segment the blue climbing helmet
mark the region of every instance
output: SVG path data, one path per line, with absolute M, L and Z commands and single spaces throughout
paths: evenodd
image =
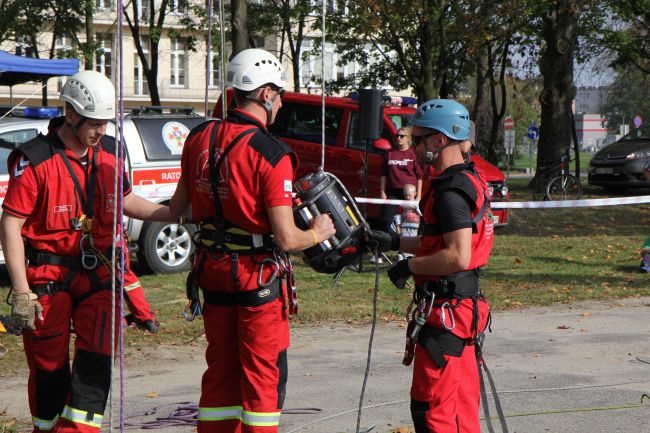
M 443 133 L 451 139 L 460 141 L 469 139 L 470 133 L 470 122 L 468 110 L 461 104 L 453 100 L 445 99 L 434 99 L 426 102 L 419 106 L 410 120 L 410 125 L 433 129 Z

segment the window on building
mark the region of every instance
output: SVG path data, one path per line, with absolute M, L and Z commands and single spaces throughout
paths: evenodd
M 16 47 L 15 54 L 19 56 L 35 58 L 36 54 L 33 47 L 34 47 L 33 40 L 31 36 L 23 35 L 16 38 Z
M 134 94 L 138 96 L 144 96 L 149 94 L 148 84 L 146 75 L 145 75 L 143 66 L 138 55 L 137 51 L 134 50 Z M 141 36 L 141 43 L 146 56 L 149 57 L 149 40 L 147 36 Z
M 140 12 L 140 20 L 147 22 L 148 22 L 150 13 L 150 0 L 136 0 L 137 2 L 138 9 Z
M 188 13 L 189 7 L 188 0 L 170 0 L 169 4 L 170 10 L 173 13 L 181 15 L 185 15 Z
M 212 57 L 210 65 L 209 82 L 210 87 L 221 87 L 220 67 L 221 69 L 219 54 L 214 52 L 210 54 Z
M 326 82 L 332 81 L 338 75 L 335 57 L 335 48 L 333 44 L 326 42 L 325 49 L 324 65 L 325 71 L 324 75 L 322 72 L 323 65 L 321 56 L 317 53 L 312 53 L 313 41 L 308 40 L 304 41 L 301 49 L 303 53 L 300 62 L 300 71 L 301 87 L 309 87 L 318 86 L 323 75 Z
M 95 66 L 96 70 L 113 80 L 112 71 L 113 37 L 113 35 L 109 33 L 98 33 L 96 35 L 97 49 L 95 57 Z
M 172 40 L 171 61 L 171 77 L 170 84 L 173 86 L 185 86 L 186 58 L 187 58 L 185 41 L 181 39 Z
M 101 9 L 108 10 L 113 10 L 114 8 L 114 0 L 95 0 L 95 5 L 97 10 L 103 10 Z

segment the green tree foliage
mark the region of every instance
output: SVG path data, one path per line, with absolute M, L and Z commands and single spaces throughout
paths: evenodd
M 253 4 L 249 5 L 249 24 L 251 32 L 255 34 L 274 36 L 280 35 L 280 61 L 287 54 L 292 65 L 293 73 L 293 83 L 294 91 L 300 91 L 300 64 L 302 52 L 302 46 L 307 29 L 320 21 L 319 17 L 312 13 L 315 9 L 310 0 L 268 0 L 258 5 Z
M 470 13 L 464 1 L 424 0 L 395 0 L 389 1 L 359 0 L 347 3 L 345 11 L 340 8 L 328 15 L 327 27 L 328 39 L 336 43 L 338 52 L 342 55 L 341 63 L 356 61 L 363 69 L 346 84 L 355 87 L 380 87 L 388 85 L 398 90 L 412 87 L 419 100 L 456 95 L 471 68 L 468 59 L 468 45 L 464 41 L 473 33 L 465 17 Z
M 616 26 L 605 29 L 603 43 L 611 49 L 614 56 L 612 65 L 616 67 L 634 66 L 646 74 L 650 74 L 650 0 L 610 0 L 612 11 L 612 21 Z
M 650 75 L 645 74 L 640 68 L 626 68 L 617 71 L 615 80 L 609 88 L 607 97 L 607 101 L 604 108 L 605 116 L 608 120 L 608 128 L 612 131 L 618 132 L 620 124 L 631 124 L 634 116 L 640 115 L 644 122 L 650 122 Z

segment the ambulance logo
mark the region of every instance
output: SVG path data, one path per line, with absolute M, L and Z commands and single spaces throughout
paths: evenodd
M 183 147 L 186 139 L 190 131 L 183 123 L 172 121 L 165 124 L 162 129 L 162 135 L 164 143 L 170 150 L 173 155 L 178 155 L 182 154 Z

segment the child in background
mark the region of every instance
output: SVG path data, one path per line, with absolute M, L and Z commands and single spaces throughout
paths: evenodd
M 416 204 L 412 204 L 408 203 L 398 207 L 395 214 L 391 228 L 400 236 L 413 237 L 417 236 L 418 230 L 420 224 L 421 214 Z M 416 187 L 411 184 L 406 184 L 403 189 L 404 199 L 407 200 L 415 200 L 416 194 Z M 411 256 L 412 254 L 398 252 L 398 261 Z

